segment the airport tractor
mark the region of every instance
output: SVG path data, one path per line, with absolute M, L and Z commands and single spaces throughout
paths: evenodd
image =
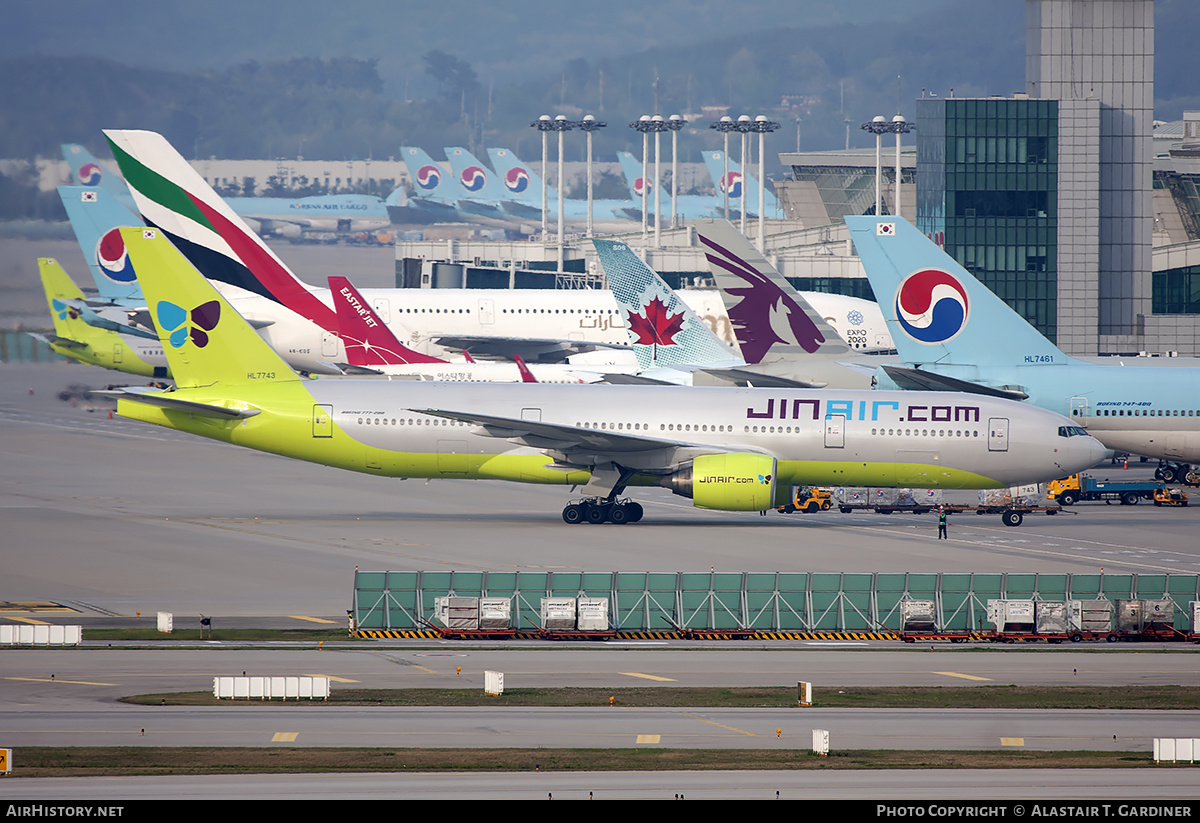
M 1069 506 L 1080 501 L 1096 501 L 1103 500 L 1107 503 L 1118 499 L 1122 505 L 1135 505 L 1142 499 L 1155 500 L 1159 505 L 1163 504 L 1155 496 L 1166 491 L 1165 484 L 1159 480 L 1129 481 L 1113 481 L 1106 478 L 1102 480 L 1085 475 L 1075 474 L 1068 477 L 1048 483 L 1046 494 L 1047 499 L 1055 499 L 1061 506 Z
M 833 504 L 832 494 L 830 490 L 811 486 L 795 486 L 792 502 L 776 507 L 776 511 L 789 514 L 798 511 L 805 513 L 814 513 L 820 511 L 826 511 L 832 508 Z

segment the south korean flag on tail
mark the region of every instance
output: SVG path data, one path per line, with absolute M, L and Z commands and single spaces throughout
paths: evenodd
M 97 195 L 95 191 L 86 191 L 81 193 L 81 202 L 88 203 L 97 202 Z
M 884 237 L 896 236 L 896 224 L 893 222 L 877 222 L 876 231 L 877 236 Z

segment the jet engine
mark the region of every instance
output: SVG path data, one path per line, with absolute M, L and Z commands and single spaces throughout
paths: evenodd
M 671 489 L 674 494 L 690 498 L 698 508 L 734 511 L 765 511 L 775 505 L 776 481 L 776 459 L 767 455 L 744 453 L 700 455 L 691 464 L 662 479 L 661 485 Z

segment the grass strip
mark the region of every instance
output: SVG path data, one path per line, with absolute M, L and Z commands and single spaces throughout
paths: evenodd
M 290 747 L 17 747 L 13 754 L 14 777 L 315 773 L 330 772 L 463 772 L 741 770 L 973 769 L 1068 768 L 1114 768 L 1154 766 L 1150 752 L 1028 751 L 955 751 L 847 750 L 820 757 L 806 750 L 682 749 L 656 748 L 632 749 L 401 749 L 379 748 L 302 748 Z
M 778 708 L 798 705 L 795 687 L 700 688 L 660 686 L 609 689 L 595 688 L 510 688 L 499 697 L 485 695 L 481 689 L 373 689 L 333 688 L 329 701 L 299 701 L 300 705 L 319 707 L 323 705 L 356 706 L 444 706 L 585 707 L 614 705 L 622 707 L 703 708 Z M 962 687 L 816 688 L 814 700 L 817 708 L 1044 709 L 1141 710 L 1195 710 L 1200 704 L 1200 687 L 1169 686 L 1093 687 L 970 686 Z M 141 705 L 211 706 L 249 705 L 297 706 L 297 701 L 217 700 L 209 691 L 136 695 L 124 698 L 125 702 Z

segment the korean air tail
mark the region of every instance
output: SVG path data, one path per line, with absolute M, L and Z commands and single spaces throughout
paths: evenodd
M 850 347 L 728 220 L 696 220 L 694 226 L 728 312 L 733 329 L 747 364 L 768 363 L 794 359 L 814 354 L 841 356 L 850 353 Z
M 193 267 L 162 232 L 153 228 L 125 228 L 120 230 L 125 245 L 135 266 L 143 273 L 141 279 L 144 294 L 178 388 L 213 387 L 249 384 L 258 385 L 301 380 L 292 369 Z M 137 193 L 140 180 L 131 185 Z
M 414 197 L 449 204 L 455 203 L 459 198 L 458 188 L 453 182 L 444 168 L 433 160 L 425 151 L 419 148 L 402 146 L 400 150 L 414 188 Z
M 404 346 L 376 314 L 372 308 L 347 278 L 340 276 L 330 276 L 328 280 L 339 322 L 339 334 L 343 341 L 349 364 L 355 366 L 366 366 L 407 365 L 417 363 L 443 363 L 447 361 L 416 352 Z
M 642 370 L 685 365 L 704 367 L 733 367 L 745 365 L 683 302 L 626 244 L 614 241 L 592 239 L 630 336 L 631 344 Z
M 717 193 L 717 199 L 723 203 L 725 192 L 728 191 L 730 209 L 740 211 L 743 207 L 743 195 L 745 195 L 745 208 L 748 215 L 757 215 L 759 199 L 759 182 L 753 177 L 744 173 L 736 162 L 729 158 L 727 173 L 724 152 L 718 151 L 704 151 L 703 156 Z M 770 189 L 765 189 L 763 193 L 763 210 L 766 217 L 781 217 L 782 213 L 777 199 Z
M 452 174 L 464 190 L 464 196 L 474 200 L 496 203 L 508 199 L 508 195 L 496 174 L 491 171 L 468 150 L 461 147 L 449 147 L 444 149 L 451 168 Z
M 59 186 L 58 191 L 84 257 L 87 261 L 101 298 L 113 302 L 141 301 L 141 292 L 135 273 L 126 253 L 118 230 L 122 227 L 142 225 L 142 221 L 124 206 L 104 188 L 83 186 Z
M 491 163 L 508 194 L 509 198 L 524 203 L 540 207 L 543 182 L 532 166 L 523 162 L 510 150 L 502 148 L 489 148 L 488 153 Z M 547 202 L 553 204 L 558 196 L 554 187 L 547 187 Z
M 884 316 L 901 359 L 909 363 L 951 365 L 1016 365 L 1065 364 L 1072 360 L 914 226 L 900 217 L 849 216 L 845 218 L 855 247 Z
M 632 153 L 621 151 L 617 155 L 623 175 L 629 188 L 631 197 L 640 204 L 643 192 L 645 186 L 647 198 L 653 198 L 653 185 L 652 181 L 643 177 L 642 164 Z
M 336 313 L 312 293 L 313 289 L 298 279 L 288 268 L 161 135 L 150 131 L 106 130 L 105 134 L 134 197 L 137 207 L 147 224 L 161 229 L 205 278 L 233 285 L 275 301 L 328 330 L 337 331 Z
M 121 178 L 107 169 L 86 148 L 78 144 L 62 144 L 61 149 L 63 156 L 71 171 L 72 179 L 76 185 L 104 190 L 129 210 L 134 208 L 133 199 L 129 188 Z

